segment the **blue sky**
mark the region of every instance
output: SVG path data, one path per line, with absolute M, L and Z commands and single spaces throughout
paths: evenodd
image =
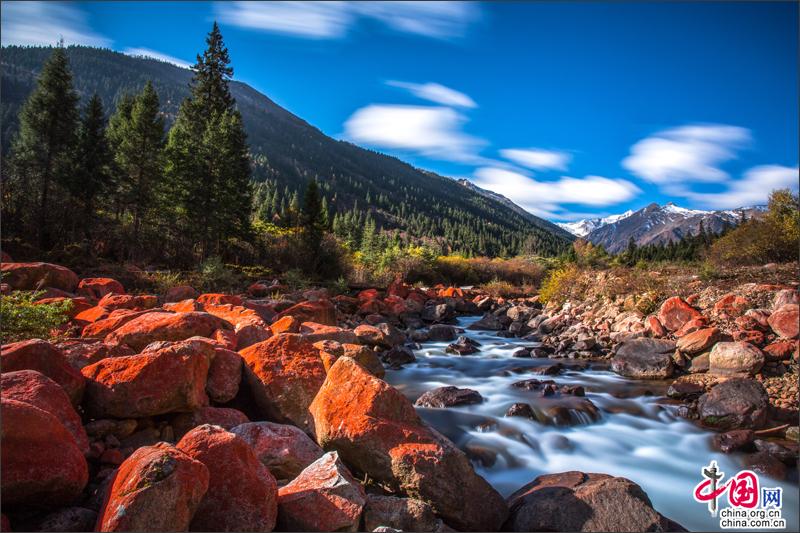
M 532 212 L 559 221 L 616 213 L 650 203 L 671 201 L 690 208 L 718 209 L 763 203 L 772 187 L 798 187 L 798 5 L 794 2 L 636 3 L 632 2 L 592 3 L 324 2 L 218 3 L 192 2 L 119 2 L 49 3 L 2 2 L 2 44 L 50 44 L 63 35 L 66 42 L 103 46 L 128 53 L 153 55 L 181 64 L 192 63 L 214 18 L 220 22 L 237 78 L 250 84 L 329 135 L 398 156 L 414 165 L 454 177 L 462 177 L 505 195 Z

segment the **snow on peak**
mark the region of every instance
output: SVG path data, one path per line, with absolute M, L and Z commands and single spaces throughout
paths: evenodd
M 668 202 L 662 207 L 662 211 L 669 213 L 676 214 L 683 216 L 690 216 L 707 214 L 712 213 L 708 211 L 687 209 L 676 205 L 672 202 Z

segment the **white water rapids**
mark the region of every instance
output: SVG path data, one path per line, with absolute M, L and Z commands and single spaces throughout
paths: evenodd
M 719 519 L 711 517 L 705 504 L 695 502 L 692 496 L 695 485 L 701 481 L 700 470 L 715 459 L 726 480 L 742 469 L 742 454 L 724 454 L 711 449 L 712 433 L 676 416 L 676 406 L 664 401 L 665 383 L 628 380 L 589 362 L 589 369 L 569 371 L 569 364 L 579 361 L 511 357 L 513 350 L 533 344 L 519 339 L 500 338 L 491 333 L 466 330 L 465 334 L 481 343 L 479 352 L 466 357 L 444 353 L 447 342 L 428 342 L 415 352 L 418 361 L 398 370 L 387 370 L 386 380 L 414 401 L 425 391 L 448 385 L 477 390 L 485 398 L 482 404 L 436 409 L 418 408 L 419 415 L 463 449 L 484 450 L 482 457 L 496 455 L 496 461 L 487 460 L 475 467 L 503 496 L 507 496 L 539 475 L 574 470 L 623 476 L 641 485 L 658 511 L 693 531 L 720 530 Z M 592 422 L 582 413 L 572 417 L 588 423 L 569 426 L 555 426 L 524 418 L 502 416 L 515 401 L 529 403 L 539 413 L 550 407 L 576 400 L 566 396 L 560 400 L 543 398 L 541 391 L 511 387 L 512 383 L 531 378 L 554 381 L 558 384 L 582 385 L 587 396 L 601 411 L 601 420 Z M 778 481 L 760 475 L 761 487 L 783 487 L 783 514 L 789 531 L 798 531 L 798 488 L 796 476 L 792 481 Z M 557 376 L 536 375 L 529 372 L 534 367 L 551 365 L 561 361 L 568 369 Z M 479 317 L 461 317 L 457 326 L 465 327 Z M 722 507 L 728 505 L 724 495 L 719 501 Z

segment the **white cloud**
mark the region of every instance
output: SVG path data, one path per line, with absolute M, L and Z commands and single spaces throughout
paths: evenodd
M 476 108 L 477 104 L 472 98 L 465 94 L 437 83 L 430 82 L 422 84 L 390 80 L 385 83 L 390 86 L 396 87 L 407 90 L 416 97 L 444 105 L 469 108 Z
M 729 209 L 748 206 L 766 204 L 769 195 L 774 189 L 787 188 L 797 191 L 800 169 L 796 167 L 789 167 L 778 165 L 760 165 L 746 171 L 741 179 L 729 183 L 727 190 L 717 193 L 700 193 L 687 191 L 682 195 L 704 207 L 718 209 Z
M 500 154 L 507 159 L 523 166 L 537 170 L 560 170 L 565 171 L 571 159 L 570 154 L 564 152 L 547 150 L 536 148 L 530 148 L 526 149 L 504 149 L 500 150 Z
M 439 159 L 464 162 L 477 162 L 482 160 L 476 151 L 486 142 L 482 140 L 464 133 L 461 129 L 467 118 L 452 108 L 439 107 L 373 104 L 357 110 L 344 124 L 344 136 L 352 141 L 379 147 L 414 151 L 426 156 Z
M 729 174 L 718 167 L 721 163 L 736 158 L 736 150 L 750 142 L 750 130 L 735 126 L 710 124 L 708 125 L 689 125 L 659 132 L 634 144 L 631 149 L 631 155 L 622 161 L 622 165 L 638 177 L 657 184 L 672 187 L 681 182 L 722 182 L 729 179 Z
M 565 216 L 566 211 L 560 204 L 573 204 L 597 207 L 612 205 L 629 200 L 642 191 L 631 182 L 621 179 L 613 179 L 600 176 L 587 176 L 583 178 L 564 176 L 555 181 L 538 181 L 521 173 L 494 167 L 482 167 L 475 171 L 473 181 L 476 185 L 503 195 L 531 212 L 541 216 L 556 218 Z
M 20 45 L 25 46 L 56 45 L 62 37 L 66 45 L 75 44 L 103 47 L 111 46 L 111 40 L 92 31 L 88 24 L 85 13 L 71 5 L 55 2 L 2 2 L 2 10 L 1 39 L 2 45 Z
M 145 56 L 167 62 L 182 68 L 190 68 L 192 64 L 169 55 L 165 54 L 146 48 L 127 48 L 122 51 L 125 55 L 134 56 Z
M 412 1 L 372 2 L 333 1 L 327 2 L 286 1 L 266 2 L 226 2 L 217 4 L 217 14 L 223 22 L 250 29 L 316 39 L 331 39 L 344 37 L 361 19 L 377 21 L 396 31 L 443 39 L 458 37 L 464 34 L 469 24 L 479 17 L 479 7 L 471 3 L 453 2 L 416 2 Z

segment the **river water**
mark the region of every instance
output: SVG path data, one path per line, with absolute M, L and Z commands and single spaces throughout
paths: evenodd
M 413 401 L 426 391 L 448 385 L 477 390 L 484 398 L 483 403 L 442 409 L 417 408 L 420 416 L 469 454 L 477 471 L 505 497 L 541 474 L 575 470 L 623 476 L 641 485 L 658 511 L 693 531 L 720 530 L 719 519 L 711 517 L 705 504 L 695 502 L 692 496 L 695 485 L 701 481 L 700 469 L 714 459 L 725 476 L 723 482 L 742 469 L 742 454 L 723 454 L 712 450 L 710 443 L 713 434 L 677 416 L 676 407 L 663 396 L 668 383 L 629 380 L 609 371 L 603 363 L 545 359 L 513 358 L 512 352 L 522 346 L 531 346 L 530 342 L 498 337 L 492 333 L 466 330 L 467 336 L 481 343 L 480 351 L 467 357 L 445 353 L 446 342 L 428 342 L 415 352 L 418 361 L 398 370 L 387 370 L 386 380 Z M 578 409 L 582 398 L 566 395 L 542 398 L 542 391 L 513 387 L 512 383 L 531 378 L 554 381 L 559 385 L 580 385 L 599 410 L 599 419 Z M 783 514 L 789 531 L 798 531 L 798 480 L 780 482 L 761 475 L 761 487 L 783 487 Z M 538 419 L 503 416 L 510 405 L 516 402 L 530 403 Z M 537 368 L 549 366 L 561 361 L 566 370 L 558 375 L 537 375 Z M 480 317 L 460 317 L 458 327 L 465 327 Z M 721 506 L 728 506 L 724 496 L 719 501 Z

